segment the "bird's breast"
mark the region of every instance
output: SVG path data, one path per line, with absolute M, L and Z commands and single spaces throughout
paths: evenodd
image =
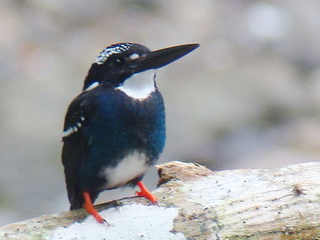
M 118 162 L 115 166 L 111 166 L 105 167 L 98 173 L 99 178 L 105 179 L 106 183 L 102 188 L 102 190 L 105 189 L 115 188 L 120 186 L 125 185 L 129 182 L 145 174 L 149 166 L 148 164 L 149 160 L 145 153 L 137 151 L 133 151 L 122 159 L 118 161 Z
M 125 94 L 118 91 L 112 91 L 107 94 L 100 94 L 98 104 L 95 104 L 95 117 L 90 119 L 90 123 L 88 127 L 83 129 L 85 135 L 88 140 L 85 144 L 85 158 L 81 167 L 81 173 L 82 185 L 95 186 L 99 185 L 98 189 L 109 189 L 119 187 L 128 183 L 144 175 L 150 165 L 155 163 L 163 149 L 165 141 L 165 119 L 164 108 L 161 94 L 157 91 L 153 93 L 145 100 L 133 100 Z

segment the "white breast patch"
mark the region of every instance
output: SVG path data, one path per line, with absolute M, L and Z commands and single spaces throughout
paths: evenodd
M 107 185 L 102 188 L 104 189 L 108 189 L 116 187 L 121 186 L 141 175 L 145 173 L 147 171 L 148 167 L 146 164 L 147 158 L 145 154 L 136 151 L 134 152 L 123 159 L 121 161 L 116 167 L 108 167 L 99 173 L 99 177 L 105 177 L 108 183 Z

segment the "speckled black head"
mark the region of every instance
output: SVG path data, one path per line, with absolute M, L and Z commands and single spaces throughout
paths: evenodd
M 155 51 L 151 51 L 146 47 L 142 45 L 134 43 L 118 43 L 105 48 L 96 58 L 90 69 L 88 74 L 85 80 L 83 89 L 84 91 L 89 90 L 93 87 L 102 83 L 112 87 L 116 87 L 123 83 L 128 78 L 134 74 L 151 69 L 158 69 L 174 61 L 190 52 L 199 46 L 198 44 L 191 44 L 176 46 Z

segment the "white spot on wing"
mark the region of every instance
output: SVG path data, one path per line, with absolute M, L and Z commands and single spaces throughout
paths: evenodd
M 154 84 L 155 70 L 153 69 L 145 71 L 132 75 L 130 78 L 126 79 L 124 83 L 119 87 L 117 89 L 123 92 L 129 96 L 134 98 L 140 100 L 146 99 L 151 93 L 155 91 L 155 82 Z
M 74 133 L 78 132 L 81 127 L 82 127 L 82 123 L 80 122 L 82 122 L 86 119 L 83 117 L 81 117 L 79 122 L 78 122 L 74 125 L 69 127 L 65 130 L 63 131 L 62 136 L 64 138 L 69 136 L 73 134 Z
M 135 151 L 120 161 L 116 167 L 108 167 L 99 173 L 99 176 L 102 177 L 106 178 L 108 184 L 102 188 L 107 189 L 115 187 L 120 186 L 121 186 L 141 175 L 145 173 L 147 171 L 148 167 L 145 162 L 149 160 L 148 159 L 144 153 L 142 153 Z

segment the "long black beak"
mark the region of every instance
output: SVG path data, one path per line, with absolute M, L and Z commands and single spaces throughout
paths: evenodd
M 180 45 L 162 49 L 150 52 L 146 55 L 139 58 L 136 65 L 134 66 L 134 70 L 136 73 L 144 71 L 150 69 L 157 69 L 169 64 L 178 59 L 189 53 L 198 47 L 199 47 L 199 44 L 187 44 L 185 45 Z

